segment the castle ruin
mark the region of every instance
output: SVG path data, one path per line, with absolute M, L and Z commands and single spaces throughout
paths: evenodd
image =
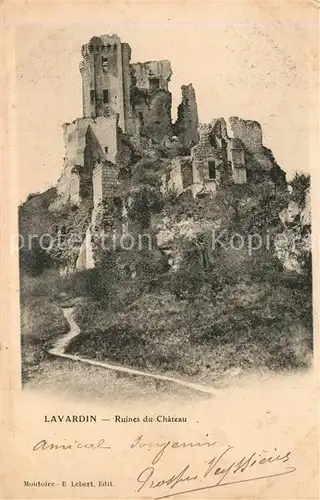
M 136 158 L 150 155 L 154 157 L 161 156 L 161 148 L 170 159 L 166 172 L 161 177 L 161 193 L 174 192 L 177 196 L 187 191 L 194 197 L 213 196 L 217 188 L 224 180 L 236 184 L 249 183 L 247 172 L 247 158 L 252 154 L 262 170 L 269 171 L 274 164 L 262 142 L 262 131 L 259 123 L 232 117 L 227 124 L 223 118 L 216 118 L 209 124 L 199 124 L 196 95 L 192 84 L 182 86 L 182 99 L 178 109 L 176 123 L 172 121 L 171 113 L 172 101 L 169 85 L 172 74 L 171 63 L 167 60 L 131 63 L 131 48 L 116 35 L 93 36 L 81 51 L 80 71 L 82 79 L 82 97 L 83 117 L 64 125 L 64 138 L 66 151 L 63 170 L 57 186 L 58 196 L 56 205 L 60 206 L 66 203 L 78 206 L 89 199 L 93 205 L 93 219 L 95 209 L 104 202 L 112 199 L 119 183 L 119 174 L 122 169 L 130 168 Z

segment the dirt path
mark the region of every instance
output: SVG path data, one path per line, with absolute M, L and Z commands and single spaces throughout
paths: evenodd
M 73 318 L 73 313 L 74 307 L 68 308 L 63 308 L 63 313 L 70 326 L 69 332 L 57 341 L 52 349 L 49 350 L 49 353 L 55 355 L 65 357 L 72 359 L 72 356 L 66 355 L 65 352 L 66 348 L 69 344 L 72 339 L 80 334 L 80 329 L 76 323 Z
M 134 375 L 172 383 L 181 386 L 200 392 L 210 394 L 216 394 L 217 390 L 211 387 L 191 382 L 181 379 L 158 374 L 149 373 L 143 371 L 99 361 L 87 359 L 76 355 L 66 354 L 65 351 L 71 340 L 75 337 L 80 334 L 80 329 L 73 318 L 73 308 L 63 308 L 63 312 L 65 317 L 69 323 L 70 327 L 70 331 L 65 336 L 58 340 L 53 348 L 49 350 L 49 354 L 62 358 L 84 363 L 85 364 L 99 367 L 117 372 L 126 373 L 130 375 Z

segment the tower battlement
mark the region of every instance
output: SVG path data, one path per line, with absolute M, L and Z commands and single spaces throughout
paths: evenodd
M 131 63 L 131 48 L 129 44 L 122 42 L 117 34 L 93 36 L 88 43 L 82 46 L 81 52 L 82 58 L 79 67 L 82 79 L 83 118 L 108 117 L 114 115 L 118 115 L 120 127 L 124 133 L 128 133 L 137 138 L 143 133 L 158 142 L 172 134 L 171 119 L 171 95 L 168 87 L 172 72 L 170 61 L 166 60 Z M 168 95 L 160 97 L 156 95 L 157 91 L 162 91 Z M 165 109 L 165 118 L 160 114 Z

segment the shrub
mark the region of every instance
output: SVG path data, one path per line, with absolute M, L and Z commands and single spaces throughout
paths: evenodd
M 42 299 L 31 299 L 21 305 L 21 337 L 22 359 L 22 380 L 24 382 L 32 376 L 34 372 L 38 370 L 40 363 L 44 361 L 47 357 L 47 351 L 53 344 L 54 340 L 68 332 L 69 325 L 60 307 L 54 304 L 47 302 Z
M 21 271 L 31 276 L 38 276 L 43 273 L 47 269 L 53 267 L 53 261 L 52 259 L 45 250 L 41 248 L 39 244 L 34 244 L 31 250 L 23 248 L 19 249 L 19 263 Z
M 129 210 L 129 216 L 132 220 L 138 222 L 143 230 L 149 226 L 152 214 L 160 212 L 162 208 L 163 204 L 162 199 L 158 190 L 157 189 L 144 186 L 144 187 L 135 193 L 133 203 Z
M 302 209 L 305 205 L 306 195 L 310 187 L 310 175 L 300 172 L 296 172 L 294 177 L 289 184 L 291 185 L 293 191 L 292 196 L 293 200 L 296 201 Z

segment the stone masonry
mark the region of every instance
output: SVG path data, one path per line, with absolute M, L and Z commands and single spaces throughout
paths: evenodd
M 182 99 L 181 103 L 178 107 L 178 115 L 176 123 L 174 125 L 174 130 L 175 134 L 179 139 L 183 145 L 189 148 L 198 143 L 199 139 L 198 127 L 199 125 L 198 114 L 195 91 L 191 83 L 186 86 L 182 86 Z
M 226 182 L 243 185 L 248 181 L 247 170 L 248 160 L 254 158 L 254 164 L 266 172 L 275 168 L 272 154 L 263 146 L 261 125 L 257 122 L 230 117 L 228 128 L 224 118 L 216 118 L 211 123 L 199 125 L 196 95 L 192 84 L 182 86 L 182 99 L 177 111 L 177 120 L 173 124 L 171 116 L 172 98 L 169 88 L 172 71 L 170 62 L 166 60 L 131 63 L 131 48 L 116 35 L 93 36 L 88 43 L 82 46 L 80 68 L 82 83 L 82 99 L 83 117 L 64 125 L 65 156 L 63 170 L 57 186 L 58 197 L 49 208 L 53 211 L 66 204 L 79 205 L 87 201 L 92 201 L 92 225 L 101 205 L 113 198 L 115 192 L 120 183 L 120 171 L 130 171 L 134 164 L 134 158 L 153 155 L 157 158 L 161 150 L 165 158 L 171 158 L 171 162 L 161 179 L 161 193 L 171 191 L 178 195 L 189 190 L 193 196 L 213 196 L 219 186 Z M 89 227 L 81 254 L 77 263 L 78 268 L 93 266 L 90 247 L 90 231 Z
M 199 137 L 199 142 L 191 148 L 191 156 L 183 158 L 184 172 L 186 172 L 186 165 L 189 165 L 190 172 L 189 176 L 183 175 L 182 164 L 182 159 L 174 159 L 168 172 L 162 176 L 162 191 L 173 191 L 179 194 L 185 191 L 190 190 L 193 196 L 210 195 L 214 194 L 218 185 L 225 180 L 231 180 L 236 184 L 241 184 L 246 183 L 246 171 L 244 147 L 240 139 L 236 139 L 228 137 L 226 124 L 224 118 L 214 120 L 209 124 L 200 125 L 198 129 Z
M 231 116 L 228 127 L 223 117 L 215 119 L 209 124 L 199 125 L 195 91 L 192 84 L 182 85 L 182 100 L 178 108 L 177 122 L 173 123 L 171 117 L 172 100 L 169 85 L 172 74 L 171 63 L 167 60 L 131 63 L 131 48 L 116 35 L 93 36 L 88 43 L 82 47 L 80 69 L 82 80 L 83 116 L 64 126 L 66 152 L 63 172 L 57 187 L 59 196 L 56 206 L 66 203 L 80 205 L 86 198 L 92 198 L 95 206 L 111 194 L 116 183 L 120 169 L 131 165 L 131 160 L 137 147 L 140 155 L 146 144 L 168 147 L 173 144 L 178 151 L 169 168 L 162 178 L 162 191 L 174 191 L 178 194 L 189 189 L 194 196 L 204 193 L 214 193 L 218 185 L 228 179 L 237 184 L 247 183 L 247 159 L 253 156 L 256 164 L 266 171 L 270 171 L 275 164 L 263 144 L 261 127 L 258 122 Z
M 103 161 L 109 162 L 107 168 L 111 168 L 111 163 L 119 168 L 129 164 L 135 147 L 144 144 L 143 139 L 160 144 L 174 136 L 171 115 L 171 94 L 167 88 L 172 74 L 171 65 L 168 60 L 131 63 L 131 47 L 126 43 L 122 43 L 117 35 L 93 36 L 90 41 L 82 47 L 81 54 L 80 70 L 82 81 L 83 118 L 78 118 L 70 124 L 64 124 L 64 135 L 66 152 L 63 170 L 57 186 L 59 198 L 51 208 L 53 210 L 66 203 L 78 205 L 88 197 L 96 200 L 100 198 L 93 193 L 93 175 L 95 166 Z M 97 182 L 107 182 L 107 177 L 97 176 L 94 185 L 99 192 L 108 193 L 107 186 L 97 186 Z

